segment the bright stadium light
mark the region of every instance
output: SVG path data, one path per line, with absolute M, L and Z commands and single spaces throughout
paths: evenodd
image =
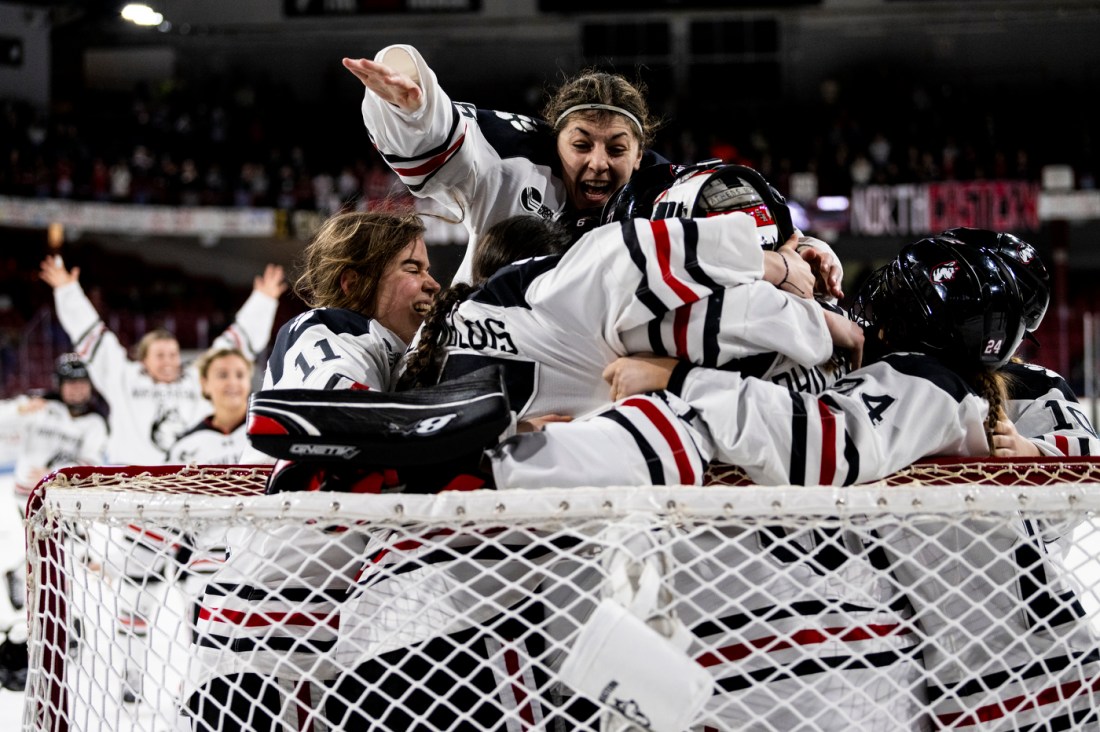
M 163 15 L 144 4 L 132 3 L 125 6 L 121 11 L 121 15 L 124 19 L 141 26 L 155 26 L 160 25 L 163 20 Z

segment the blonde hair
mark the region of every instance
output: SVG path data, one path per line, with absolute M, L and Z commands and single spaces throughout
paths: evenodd
M 161 327 L 157 327 L 143 335 L 134 348 L 135 353 L 138 361 L 144 361 L 153 343 L 164 340 L 175 341 L 178 345 L 178 340 L 172 332 L 165 328 Z
M 992 454 L 992 440 L 997 422 L 1006 416 L 1005 406 L 1008 400 L 1008 378 L 997 370 L 981 369 L 969 380 L 971 385 L 989 404 L 989 409 L 985 423 L 985 429 L 990 448 L 990 454 Z
M 425 226 L 419 214 L 411 211 L 402 213 L 388 212 L 351 212 L 336 214 L 325 221 L 304 251 L 301 260 L 301 272 L 294 284 L 294 292 L 311 308 L 325 307 L 349 309 L 367 315 L 373 313 L 378 284 L 388 263 L 425 232 Z M 346 293 L 342 286 L 342 275 L 349 270 L 357 274 Z
M 552 125 L 556 136 L 569 118 L 578 114 L 597 121 L 606 120 L 616 112 L 603 109 L 591 109 L 575 111 L 564 119 L 560 119 L 564 112 L 575 106 L 590 104 L 600 104 L 621 108 L 635 117 L 640 125 L 640 130 L 631 123 L 630 128 L 635 131 L 641 148 L 645 149 L 652 145 L 655 133 L 661 123 L 651 115 L 646 99 L 647 87 L 642 81 L 630 82 L 623 75 L 604 72 L 594 69 L 585 69 L 559 86 L 551 95 L 541 111 L 542 118 Z

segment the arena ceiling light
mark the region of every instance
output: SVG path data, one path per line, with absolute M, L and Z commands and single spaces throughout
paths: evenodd
M 138 3 L 132 3 L 126 5 L 121 11 L 122 18 L 140 26 L 157 26 L 161 24 L 163 20 L 163 15 L 147 5 Z

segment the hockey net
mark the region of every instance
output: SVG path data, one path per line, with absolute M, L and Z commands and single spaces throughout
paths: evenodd
M 610 730 L 1095 729 L 1100 698 L 1100 462 L 1080 458 L 1033 461 L 944 460 L 918 464 L 877 484 L 849 487 L 753 487 L 732 467 L 712 467 L 708 486 L 367 495 L 316 492 L 263 495 L 265 467 L 68 468 L 45 479 L 33 495 L 28 515 L 31 664 L 24 729 L 38 730 L 345 729 L 420 730 Z

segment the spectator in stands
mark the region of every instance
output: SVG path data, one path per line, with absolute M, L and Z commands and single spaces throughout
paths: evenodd
M 68 271 L 59 256 L 50 256 L 41 263 L 40 278 L 52 287 L 57 315 L 77 352 L 84 359 L 93 383 L 108 404 L 111 432 L 108 448 L 108 461 L 116 464 L 139 465 L 158 465 L 164 463 L 168 449 L 183 432 L 197 422 L 206 409 L 195 364 L 181 363 L 179 343 L 171 332 L 160 328 L 145 334 L 137 344 L 137 360 L 132 362 L 116 335 L 109 330 L 79 284 L 79 268 Z M 286 288 L 282 266 L 268 265 L 263 275 L 255 278 L 252 293 L 238 312 L 234 323 L 213 342 L 215 347 L 238 348 L 252 360 L 263 352 L 271 336 L 279 298 Z

